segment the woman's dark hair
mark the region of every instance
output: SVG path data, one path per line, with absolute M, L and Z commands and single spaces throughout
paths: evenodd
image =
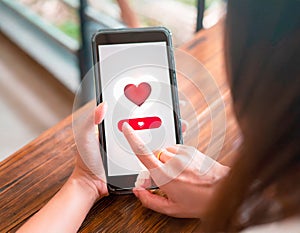
M 235 162 L 229 175 L 224 180 L 214 198 L 208 220 L 208 231 L 239 231 L 250 226 L 280 220 L 300 213 L 300 12 L 300 0 L 229 0 L 225 34 L 225 54 L 227 61 L 228 76 L 235 112 L 243 134 L 243 143 L 240 149 L 238 158 Z

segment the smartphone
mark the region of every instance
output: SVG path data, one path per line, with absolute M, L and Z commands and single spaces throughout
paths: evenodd
M 122 132 L 122 124 L 127 121 L 151 150 L 158 150 L 173 145 L 182 143 L 182 135 L 174 59 L 170 32 L 165 27 L 155 27 L 151 28 L 125 29 L 109 29 L 101 30 L 93 36 L 92 41 L 95 81 L 97 103 L 107 102 L 108 108 L 104 121 L 98 126 L 100 147 L 102 157 L 107 178 L 108 189 L 110 193 L 119 194 L 131 193 L 139 172 L 146 169 L 137 158 L 132 151 Z M 155 183 L 149 188 L 156 188 Z

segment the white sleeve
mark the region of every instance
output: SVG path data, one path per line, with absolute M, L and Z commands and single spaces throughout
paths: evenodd
M 281 221 L 268 224 L 265 224 L 257 226 L 250 227 L 242 231 L 241 233 L 300 233 L 300 216 L 296 216 L 296 217 L 289 218 Z

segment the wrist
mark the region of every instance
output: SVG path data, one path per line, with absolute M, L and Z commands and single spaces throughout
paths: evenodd
M 75 168 L 68 180 L 68 183 L 77 187 L 78 187 L 79 192 L 83 193 L 86 196 L 93 202 L 95 202 L 95 201 L 103 196 L 98 190 L 97 186 L 94 181 L 90 179 L 87 175 L 83 174 L 77 169 Z

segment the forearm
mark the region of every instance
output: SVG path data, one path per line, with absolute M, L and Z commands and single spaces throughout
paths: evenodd
M 130 27 L 139 27 L 139 22 L 137 17 L 135 13 L 130 6 L 129 2 L 124 0 L 117 0 L 118 3 L 121 11 L 121 15 L 124 22 Z
M 86 180 L 77 178 L 73 173 L 66 183 L 56 195 L 37 213 L 28 221 L 20 228 L 18 232 L 28 232 L 32 233 L 36 232 L 40 233 L 41 232 L 77 232 L 88 212 L 98 197 L 97 190 L 94 190 L 92 186 L 90 186 Z

